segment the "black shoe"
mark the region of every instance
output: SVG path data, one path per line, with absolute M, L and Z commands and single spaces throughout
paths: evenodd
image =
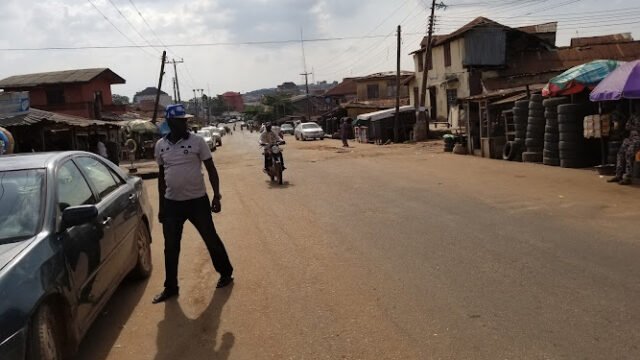
M 176 297 L 179 295 L 179 289 L 173 289 L 165 288 L 161 293 L 157 295 L 153 298 L 152 303 L 155 304 L 163 302 L 171 298 Z
M 607 182 L 612 183 L 618 183 L 623 179 L 621 178 L 616 176 L 616 177 L 611 178 L 607 180 Z
M 625 176 L 624 178 L 619 181 L 620 186 L 621 185 L 631 185 L 632 183 L 632 181 L 630 177 Z
M 224 276 L 220 278 L 216 286 L 216 288 L 222 288 L 227 286 L 233 282 L 234 280 L 235 279 L 231 276 Z

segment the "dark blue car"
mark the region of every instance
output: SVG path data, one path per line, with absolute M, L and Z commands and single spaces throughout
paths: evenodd
M 63 152 L 0 156 L 0 360 L 64 359 L 72 355 L 91 324 L 125 277 L 147 278 L 152 270 L 150 247 L 151 239 L 151 208 L 141 180 L 127 175 L 109 161 L 93 154 L 82 152 Z

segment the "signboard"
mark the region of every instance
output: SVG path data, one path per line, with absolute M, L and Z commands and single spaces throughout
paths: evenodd
M 4 117 L 11 116 L 22 115 L 28 113 L 30 109 L 30 105 L 29 92 L 6 92 L 0 93 L 0 115 Z

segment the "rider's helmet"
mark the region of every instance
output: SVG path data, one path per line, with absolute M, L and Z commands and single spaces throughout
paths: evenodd
M 272 127 L 272 124 L 270 122 L 266 122 L 265 125 L 265 130 L 267 131 L 271 131 Z

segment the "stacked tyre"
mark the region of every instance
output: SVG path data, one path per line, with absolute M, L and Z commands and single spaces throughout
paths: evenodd
M 544 139 L 543 164 L 551 166 L 560 166 L 559 139 L 558 116 L 558 106 L 569 102 L 567 98 L 551 98 L 543 101 L 543 105 L 545 109 L 544 115 L 546 120 Z
M 529 103 L 528 121 L 527 124 L 525 144 L 527 151 L 522 154 L 523 161 L 528 162 L 539 163 L 543 161 L 544 137 L 546 120 L 544 116 L 544 107 L 542 103 L 543 99 L 541 95 L 537 94 L 531 96 Z
M 514 123 L 516 135 L 514 141 L 509 141 L 505 146 L 503 156 L 504 160 L 517 161 L 522 161 L 522 153 L 525 143 L 528 119 L 529 111 L 529 100 L 523 100 L 521 101 L 517 101 L 513 109 L 514 115 Z
M 583 151 L 584 146 L 583 129 L 583 118 L 581 109 L 579 105 L 571 104 L 558 105 L 559 150 L 560 158 L 560 166 L 564 168 L 577 168 L 581 167 L 581 163 L 580 156 Z

